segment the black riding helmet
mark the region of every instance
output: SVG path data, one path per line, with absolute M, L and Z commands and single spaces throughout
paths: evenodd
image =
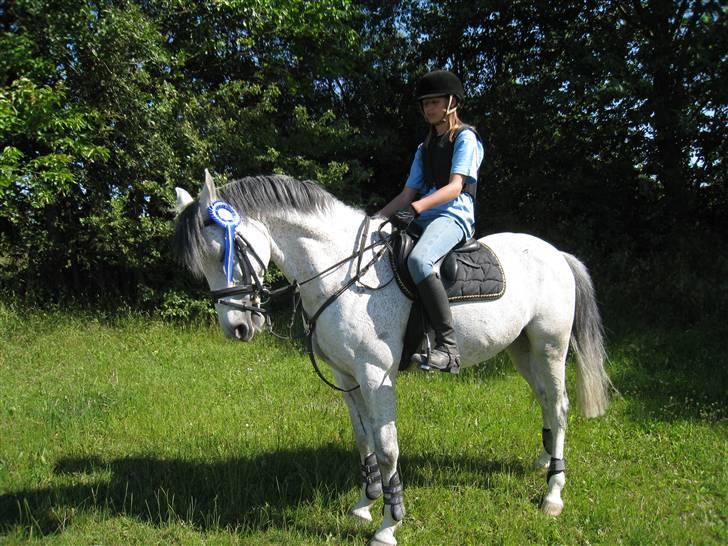
M 463 86 L 459 78 L 451 72 L 443 70 L 437 70 L 428 73 L 419 80 L 416 87 L 416 95 L 418 102 L 424 99 L 445 96 L 455 96 L 458 100 L 458 102 L 462 102 L 464 95 L 464 91 Z

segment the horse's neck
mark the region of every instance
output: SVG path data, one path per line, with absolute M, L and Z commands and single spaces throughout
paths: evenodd
M 289 213 L 273 217 L 266 222 L 272 243 L 272 259 L 289 280 L 303 281 L 314 276 L 341 260 L 352 254 L 357 243 L 357 237 L 364 217 L 364 213 L 343 205 L 338 204 L 320 215 Z M 335 272 L 327 276 L 329 281 L 336 282 L 345 273 Z

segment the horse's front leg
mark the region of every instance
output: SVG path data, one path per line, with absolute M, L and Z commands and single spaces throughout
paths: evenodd
M 369 364 L 360 379 L 361 393 L 371 425 L 375 451 L 383 483 L 384 505 L 384 515 L 382 523 L 370 542 L 371 546 L 389 546 L 398 544 L 393 534 L 405 516 L 402 484 L 398 469 L 399 452 L 396 427 L 396 401 L 394 380 L 388 372 Z
M 366 410 L 366 406 L 360 390 L 356 390 L 343 395 L 348 408 L 356 441 L 360 456 L 362 484 L 360 497 L 349 513 L 356 518 L 369 522 L 372 518 L 370 510 L 375 501 L 382 496 L 382 481 L 376 455 L 374 451 L 374 442 L 370 420 Z

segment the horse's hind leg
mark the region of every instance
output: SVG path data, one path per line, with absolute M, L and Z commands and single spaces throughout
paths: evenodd
M 376 500 L 382 496 L 382 482 L 374 447 L 371 425 L 360 390 L 356 390 L 343 395 L 348 408 L 356 441 L 359 452 L 363 482 L 359 499 L 349 513 L 360 520 L 368 521 L 372 520 L 370 509 Z
M 543 448 L 540 455 L 534 462 L 534 468 L 539 469 L 547 469 L 550 463 L 552 450 L 551 425 L 547 420 L 546 399 L 546 393 L 541 374 L 536 373 L 532 368 L 533 363 L 532 354 L 530 343 L 525 333 L 522 333 L 510 346 L 507 351 L 514 365 L 519 372 L 526 380 L 532 389 L 538 401 L 541 408 L 543 425 L 542 426 L 542 440 Z
M 560 514 L 564 506 L 561 496 L 561 491 L 565 485 L 564 447 L 568 408 L 568 399 L 566 391 L 565 364 L 568 347 L 568 336 L 556 336 L 542 337 L 528 333 L 532 352 L 531 369 L 537 384 L 543 384 L 545 399 L 543 407 L 545 427 L 551 430 L 552 451 L 547 476 L 548 490 L 541 508 L 544 513 L 555 516 Z

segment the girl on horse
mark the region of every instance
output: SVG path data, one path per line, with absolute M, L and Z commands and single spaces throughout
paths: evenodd
M 406 229 L 413 223 L 423 231 L 408 260 L 408 267 L 435 335 L 435 345 L 428 360 L 425 355 L 416 355 L 412 358 L 421 368 L 448 371 L 459 368 L 459 354 L 447 294 L 434 265 L 457 245 L 474 236 L 474 204 L 479 170 L 484 154 L 483 145 L 475 129 L 459 120 L 457 110 L 464 97 L 463 83 L 452 72 L 437 70 L 427 74 L 417 83 L 416 94 L 423 115 L 430 128 L 424 140 L 418 147 L 404 189 L 377 214 L 389 218 L 394 227 Z

